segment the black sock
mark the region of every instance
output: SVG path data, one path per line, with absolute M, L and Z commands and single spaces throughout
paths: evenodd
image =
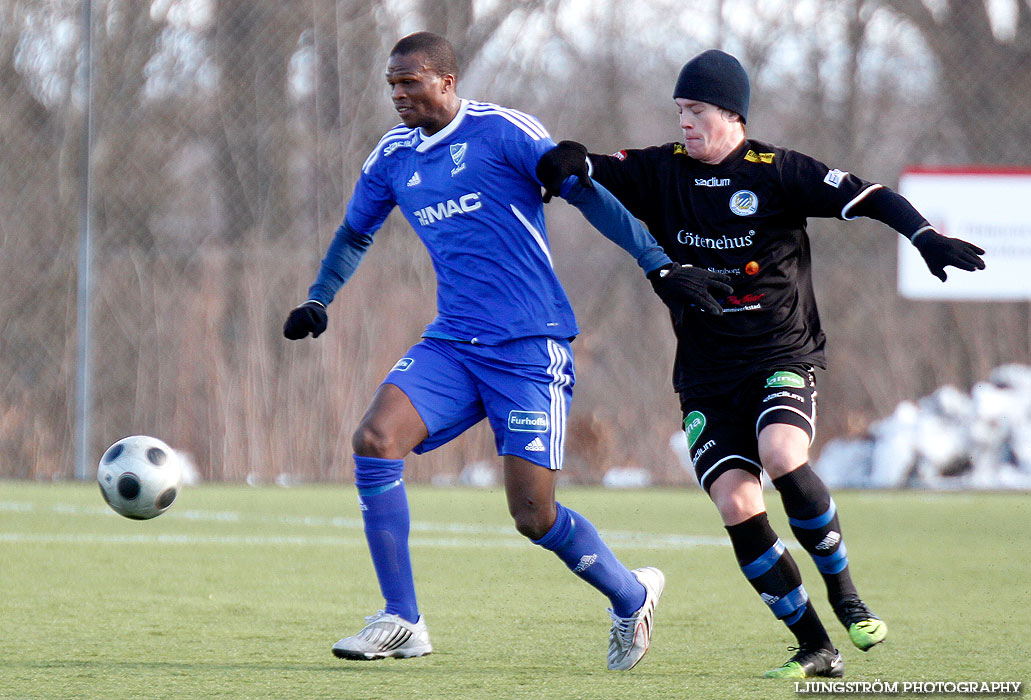
M 794 535 L 802 546 L 810 555 L 824 579 L 832 606 L 846 598 L 858 595 L 850 575 L 847 554 L 834 502 L 826 485 L 807 463 L 800 467 L 772 481 L 779 492 Z
M 739 524 L 726 527 L 731 540 L 738 563 L 746 577 L 777 618 L 782 620 L 798 640 L 799 646 L 809 649 L 821 648 L 834 649 L 832 644 L 816 612 L 809 603 L 797 565 L 769 524 L 767 514 L 763 512 Z

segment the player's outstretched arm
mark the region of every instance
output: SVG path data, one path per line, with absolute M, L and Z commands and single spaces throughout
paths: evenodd
M 906 198 L 889 188 L 877 186 L 876 190 L 864 197 L 851 211 L 852 216 L 865 216 L 883 222 L 908 238 L 920 253 L 931 272 L 943 282 L 947 279 L 945 266 L 952 266 L 962 270 L 971 271 L 985 269 L 985 264 L 981 256 L 986 252 L 979 247 L 963 240 L 944 236 L 937 232 Z
M 596 182 L 588 189 L 575 180 L 563 196 L 569 203 L 578 208 L 588 221 L 604 235 L 622 247 L 635 258 L 646 273 L 656 293 L 678 320 L 684 310 L 693 308 L 718 315 L 722 315 L 722 307 L 716 300 L 715 295 L 724 297 L 732 292 L 729 277 L 706 269 L 680 265 L 672 261 L 647 230 L 604 186 Z
M 569 203 L 578 208 L 588 221 L 604 235 L 631 254 L 646 273 L 656 293 L 678 319 L 685 308 L 695 308 L 718 315 L 722 313 L 722 308 L 713 296 L 732 293 L 728 277 L 703 269 L 673 263 L 645 227 L 602 185 L 591 180 L 588 174 L 587 148 L 580 144 L 570 141 L 563 141 L 541 157 L 537 169 L 537 175 L 548 193 L 563 196 Z
M 345 220 L 337 230 L 322 262 L 316 280 L 309 289 L 308 300 L 291 310 L 284 325 L 283 332 L 285 337 L 292 340 L 302 339 L 310 335 L 315 339 L 326 330 L 328 323 L 327 308 L 339 289 L 353 274 L 372 241 L 372 236 L 357 232 Z
M 644 225 L 638 220 L 601 184 L 593 181 L 591 187 L 585 187 L 577 180 L 570 179 L 563 187 L 562 197 L 570 204 L 577 208 L 590 223 L 603 235 L 624 249 L 637 261 L 639 266 L 647 273 L 670 264 L 671 260 Z

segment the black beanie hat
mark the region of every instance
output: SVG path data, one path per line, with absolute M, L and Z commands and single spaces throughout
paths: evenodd
M 710 103 L 739 114 L 744 122 L 746 121 L 750 95 L 750 88 L 747 74 L 738 60 L 729 54 L 716 49 L 710 49 L 696 56 L 686 63 L 681 70 L 673 94 L 673 99 L 680 98 Z

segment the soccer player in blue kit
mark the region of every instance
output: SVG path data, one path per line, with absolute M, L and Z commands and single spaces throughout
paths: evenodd
M 712 293 L 728 293 L 723 275 L 673 263 L 646 230 L 603 187 L 594 187 L 585 172 L 556 182 L 541 181 L 536 170 L 541 155 L 556 146 L 536 118 L 497 105 L 460 99 L 456 93 L 457 60 L 445 38 L 422 31 L 403 38 L 392 48 L 385 75 L 402 124 L 388 131 L 365 162 L 343 222 L 332 241 L 306 302 L 291 311 L 283 330 L 287 338 L 317 337 L 327 326 L 326 307 L 357 266 L 372 237 L 394 206 L 398 206 L 430 252 L 438 283 L 438 316 L 383 380 L 353 437 L 355 479 L 368 543 L 385 605 L 357 634 L 337 641 L 332 650 L 337 657 L 358 660 L 416 657 L 432 652 L 427 626 L 418 609 L 408 547 L 410 519 L 403 477 L 404 457 L 443 445 L 486 417 L 493 430 L 498 453 L 503 456 L 505 492 L 516 529 L 534 543 L 554 552 L 575 574 L 602 592 L 612 602 L 608 669 L 629 670 L 641 659 L 650 644 L 654 610 L 664 585 L 663 573 L 651 566 L 629 571 L 603 542 L 589 520 L 555 501 L 556 473 L 562 467 L 565 424 L 575 376 L 569 342 L 578 332 L 572 309 L 552 267 L 543 214 L 541 185 L 579 208 L 599 230 L 629 252 L 648 275 L 657 294 L 674 310 L 685 305 L 720 313 Z

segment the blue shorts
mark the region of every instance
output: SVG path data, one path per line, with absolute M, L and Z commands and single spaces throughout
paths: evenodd
M 427 427 L 429 436 L 413 450 L 420 454 L 445 444 L 486 417 L 493 430 L 498 454 L 517 456 L 549 469 L 561 469 L 563 461 L 565 428 L 575 377 L 569 342 L 545 337 L 520 338 L 497 346 L 490 346 L 427 338 L 410 348 L 387 375 L 383 382 L 395 385 L 407 395 Z

